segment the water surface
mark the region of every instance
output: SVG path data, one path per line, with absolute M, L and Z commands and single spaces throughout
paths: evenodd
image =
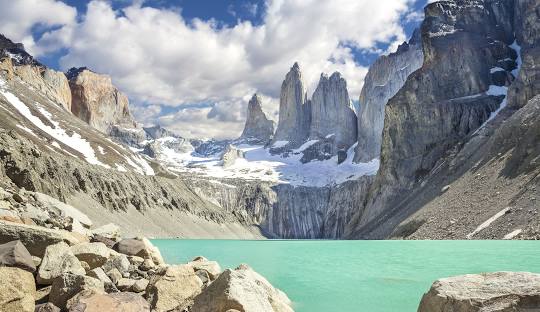
M 498 271 L 527 271 L 540 273 L 540 242 L 528 241 L 333 241 L 279 240 L 256 241 L 236 240 L 152 240 L 160 249 L 167 263 L 184 263 L 199 255 L 218 261 L 223 268 L 233 268 L 245 262 L 263 275 L 275 286 L 285 291 L 293 302 L 295 311 L 300 312 L 415 312 L 423 293 L 428 290 L 433 281 L 441 277 L 470 273 Z

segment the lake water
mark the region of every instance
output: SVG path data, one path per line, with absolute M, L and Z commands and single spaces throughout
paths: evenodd
M 184 263 L 199 255 L 219 262 L 223 268 L 233 268 L 242 263 L 247 263 L 264 276 L 275 286 L 286 292 L 294 304 L 295 312 L 416 312 L 422 294 L 427 291 L 434 280 L 443 277 L 462 274 L 498 271 L 527 271 L 540 273 L 540 242 L 528 241 L 327 241 L 285 240 L 251 241 L 235 240 L 153 240 L 168 263 Z

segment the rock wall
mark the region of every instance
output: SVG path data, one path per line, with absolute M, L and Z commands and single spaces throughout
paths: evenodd
M 399 46 L 397 51 L 388 55 L 384 55 L 378 58 L 371 66 L 365 78 L 364 83 L 359 99 L 360 108 L 358 120 L 358 144 L 355 150 L 354 162 L 366 162 L 379 157 L 380 153 L 384 121 L 385 107 L 389 99 L 393 97 L 404 84 L 408 76 L 422 66 L 423 62 L 422 44 L 419 29 L 416 29 L 410 41 Z
M 248 103 L 247 116 L 245 126 L 240 139 L 255 140 L 264 143 L 268 142 L 272 137 L 274 133 L 274 122 L 268 119 L 262 109 L 261 102 L 261 98 L 255 93 Z
M 404 86 L 386 105 L 380 169 L 365 204 L 365 210 L 355 216 L 348 226 L 347 237 L 355 237 L 355 232 L 371 221 L 383 218 L 392 210 L 398 210 L 410 191 L 427 176 L 450 149 L 485 123 L 504 102 L 504 94 L 492 90 L 501 90 L 495 86 L 508 85 L 508 81 L 498 79 L 492 70 L 508 59 L 515 63 L 518 55 L 510 46 L 515 40 L 513 23 L 514 1 L 478 0 L 456 0 L 432 3 L 425 8 L 425 19 L 421 26 L 424 61 L 422 68 L 410 75 Z M 509 67 L 504 74 L 508 75 Z
M 72 95 L 72 103 L 71 112 L 76 116 L 102 132 L 107 134 L 113 125 L 120 125 L 126 128 L 135 128 L 136 125 L 129 110 L 129 102 L 127 96 L 122 93 L 113 85 L 110 77 L 106 75 L 101 75 L 93 72 L 85 68 L 72 69 L 67 73 Z
M 282 84 L 281 89 L 279 115 L 279 120 L 273 142 L 280 141 L 288 141 L 295 145 L 300 145 L 307 138 L 309 129 L 310 119 L 310 104 L 307 100 L 306 92 L 302 78 L 302 75 L 298 63 L 295 63 L 290 70 Z
M 337 149 L 347 150 L 351 146 L 357 141 L 357 134 L 356 130 L 357 118 L 355 113 L 351 106 L 351 102 L 348 94 L 346 80 L 342 78 L 340 73 L 336 72 L 329 77 L 325 74 L 321 74 L 320 80 L 311 100 L 311 110 L 310 139 L 323 139 L 330 135 L 334 135 Z

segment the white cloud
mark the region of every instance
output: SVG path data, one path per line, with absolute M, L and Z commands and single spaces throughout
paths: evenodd
M 76 18 L 77 12 L 75 8 L 71 7 L 60 1 L 52 0 L 0 0 L 0 32 L 16 42 L 22 42 L 27 50 L 33 55 L 38 56 L 48 51 L 46 46 L 37 46 L 32 35 L 32 27 L 43 27 L 45 31 L 53 27 L 60 27 L 73 24 Z
M 184 118 L 190 116 L 193 122 L 209 122 L 226 136 L 235 136 L 241 131 L 247 100 L 254 91 L 268 98 L 267 110 L 275 112 L 282 80 L 294 61 L 299 61 L 309 92 L 313 92 L 321 72 L 340 71 L 347 80 L 351 98 L 358 98 L 367 69 L 355 62 L 352 49 L 375 49 L 376 43 L 389 43 L 394 46 L 406 39 L 399 21 L 408 11 L 415 0 L 337 0 L 329 1 L 307 0 L 268 0 L 264 7 L 257 8 L 263 15 L 263 21 L 257 25 L 240 20 L 233 26 L 217 26 L 216 21 L 184 20 L 177 10 L 157 9 L 134 4 L 115 12 L 107 1 L 89 1 L 86 14 L 78 24 L 69 23 L 63 28 L 45 35 L 38 43 L 48 50 L 54 45 L 67 47 L 69 52 L 60 60 L 64 69 L 73 66 L 88 66 L 96 71 L 110 74 L 116 84 L 136 102 L 176 106 L 201 102 L 216 104 L 212 112 L 200 108 L 201 114 L 184 109 L 163 119 L 176 128 L 183 124 L 190 133 L 200 132 Z

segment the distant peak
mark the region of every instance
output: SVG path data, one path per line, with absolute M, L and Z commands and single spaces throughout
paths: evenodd
M 77 67 L 73 67 L 69 69 L 65 74 L 68 80 L 73 80 L 71 79 L 75 78 L 81 73 L 86 70 L 93 72 L 91 70 L 86 67 L 81 67 L 75 68 Z
M 292 67 L 292 70 L 299 71 L 300 69 L 300 67 L 298 63 L 299 62 L 295 62 Z

